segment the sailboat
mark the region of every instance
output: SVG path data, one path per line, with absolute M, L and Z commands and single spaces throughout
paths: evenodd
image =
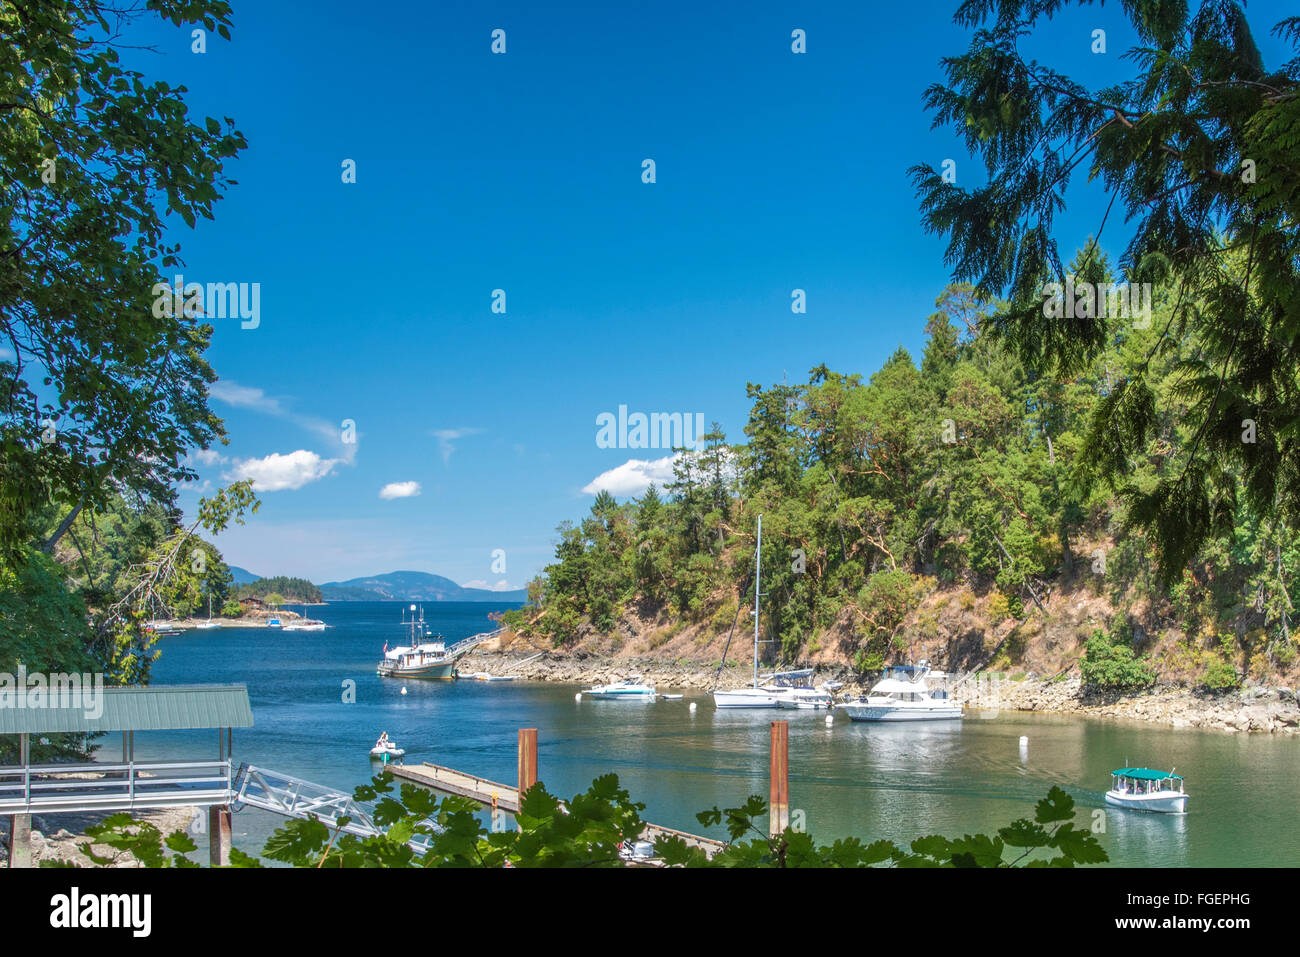
M 754 619 L 753 683 L 752 687 L 720 691 L 715 689 L 712 693 L 715 705 L 719 709 L 745 708 L 750 709 L 774 709 L 779 707 L 780 697 L 773 689 L 762 687 L 759 682 L 758 667 L 761 578 L 761 549 L 762 515 L 758 519 L 755 561 L 755 596 Z
M 211 594 L 208 597 L 208 617 L 206 621 L 199 623 L 196 627 L 204 630 L 220 628 L 221 624 L 212 620 L 212 603 Z

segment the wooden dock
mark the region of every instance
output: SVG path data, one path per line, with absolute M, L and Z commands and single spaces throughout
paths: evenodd
M 519 808 L 519 793 L 516 786 L 491 781 L 454 769 L 427 763 L 410 766 L 390 764 L 385 768 L 395 776 L 440 792 L 469 798 L 488 807 L 515 814 Z M 710 857 L 725 846 L 722 842 L 653 824 L 647 823 L 640 839 L 652 842 L 658 837 L 679 837 L 689 845 L 703 849 Z

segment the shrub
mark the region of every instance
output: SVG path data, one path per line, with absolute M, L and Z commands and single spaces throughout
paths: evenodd
M 1086 685 L 1104 688 L 1131 689 L 1150 686 L 1155 680 L 1155 676 L 1145 657 L 1137 657 L 1128 643 L 1101 630 L 1096 630 L 1087 642 L 1081 665 L 1082 678 Z

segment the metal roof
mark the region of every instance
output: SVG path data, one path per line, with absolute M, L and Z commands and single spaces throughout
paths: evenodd
M 23 696 L 11 682 L 0 684 L 0 734 L 76 732 L 173 730 L 251 727 L 254 723 L 246 685 L 192 685 L 106 686 L 80 695 L 46 690 L 42 698 L 30 684 Z
M 1173 773 L 1143 768 L 1126 768 L 1113 771 L 1114 775 L 1141 780 L 1149 780 L 1182 779 L 1182 776 Z

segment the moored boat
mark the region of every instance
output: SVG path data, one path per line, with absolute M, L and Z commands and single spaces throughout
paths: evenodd
M 404 616 L 402 624 L 406 627 L 408 644 L 390 648 L 384 644 L 383 657 L 377 667 L 377 674 L 382 677 L 391 677 L 450 680 L 456 677 L 455 665 L 458 658 L 470 650 L 479 636 L 474 639 L 467 639 L 449 647 L 442 636 L 431 633 L 424 620 L 423 609 L 411 604 L 409 621 Z
M 582 691 L 581 696 L 599 700 L 655 700 L 657 693 L 653 686 L 642 683 L 639 675 L 631 677 L 620 682 L 596 686 Z
M 399 747 L 389 739 L 385 730 L 370 751 L 371 757 L 382 759 L 386 761 L 404 756 L 405 750 Z
M 1188 799 L 1183 777 L 1174 773 L 1144 768 L 1123 768 L 1112 771 L 1112 788 L 1105 793 L 1105 800 L 1109 805 L 1144 811 L 1166 813 L 1185 813 Z
M 962 705 L 949 698 L 946 690 L 931 690 L 928 681 L 947 679 L 945 674 L 931 670 L 927 661 L 922 660 L 917 666 L 895 666 L 887 669 L 883 678 L 873 686 L 867 696 L 841 703 L 838 707 L 853 721 L 906 721 L 962 719 Z

